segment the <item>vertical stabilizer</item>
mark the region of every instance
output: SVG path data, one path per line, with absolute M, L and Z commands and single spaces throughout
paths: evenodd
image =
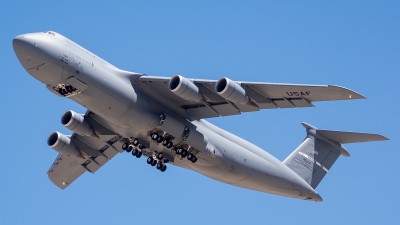
M 283 163 L 295 172 L 307 182 L 315 189 L 330 169 L 340 155 L 347 156 L 351 156 L 342 145 L 342 143 L 349 143 L 373 141 L 388 140 L 386 137 L 376 134 L 348 132 L 324 130 L 320 130 L 315 127 L 305 123 L 301 123 L 307 129 L 307 136 L 300 146 L 285 159 Z

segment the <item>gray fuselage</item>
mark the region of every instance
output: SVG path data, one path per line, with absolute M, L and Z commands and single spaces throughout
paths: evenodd
M 54 32 L 44 32 L 19 35 L 13 41 L 14 49 L 19 60 L 28 73 L 45 84 L 49 89 L 74 77 L 83 83 L 85 87 L 80 93 L 69 97 L 74 101 L 103 118 L 109 124 L 105 124 L 109 129 L 124 137 L 138 137 L 146 139 L 150 130 L 155 128 L 160 114 L 166 114 L 193 128 L 203 136 L 198 139 L 192 141 L 199 144 L 198 162 L 194 164 L 176 157 L 172 160 L 171 164 L 193 170 L 216 180 L 233 185 L 254 190 L 296 198 L 323 201 L 312 187 L 288 167 L 265 151 L 246 141 L 203 120 L 195 120 L 182 109 L 173 108 L 168 104 L 169 100 L 153 94 L 147 90 L 141 89 L 137 82 L 141 74 L 120 70 L 92 53 L 61 35 Z M 170 150 L 160 145 L 151 144 L 150 150 L 171 154 Z

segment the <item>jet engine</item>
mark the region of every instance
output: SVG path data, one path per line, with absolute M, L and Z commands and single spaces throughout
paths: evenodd
M 170 79 L 168 86 L 170 91 L 171 91 L 175 94 L 184 99 L 195 102 L 199 102 L 201 101 L 203 97 L 199 90 L 197 86 L 187 79 L 179 75 L 176 75 Z
M 87 136 L 93 136 L 97 137 L 96 132 L 95 134 L 94 130 L 85 119 L 82 115 L 70 110 L 66 112 L 65 112 L 62 117 L 61 119 L 61 123 L 68 129 L 80 135 Z
M 75 157 L 84 158 L 81 153 L 76 147 L 73 143 L 70 138 L 58 132 L 54 132 L 48 137 L 47 142 L 48 146 L 50 147 L 59 153 L 68 155 L 72 157 Z
M 234 103 L 242 104 L 244 105 L 248 103 L 249 99 L 244 89 L 237 83 L 233 81 L 228 78 L 224 77 L 225 78 L 222 78 L 216 83 L 215 90 L 219 95 L 228 100 Z

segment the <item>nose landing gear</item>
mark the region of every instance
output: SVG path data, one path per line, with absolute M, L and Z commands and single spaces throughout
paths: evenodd
M 80 93 L 80 91 L 76 88 L 70 85 L 70 84 L 65 83 L 63 84 L 58 84 L 52 88 L 56 91 L 61 95 L 66 97 L 70 97 L 72 96 Z

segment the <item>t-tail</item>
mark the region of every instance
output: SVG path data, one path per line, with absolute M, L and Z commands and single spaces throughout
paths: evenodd
M 307 129 L 307 136 L 300 146 L 285 159 L 283 163 L 295 172 L 309 184 L 312 188 L 316 188 L 340 155 L 349 157 L 350 155 L 342 144 L 350 143 L 376 141 L 388 140 L 388 138 L 378 134 L 348 132 L 325 130 L 320 130 L 313 126 L 306 123 L 301 124 Z

